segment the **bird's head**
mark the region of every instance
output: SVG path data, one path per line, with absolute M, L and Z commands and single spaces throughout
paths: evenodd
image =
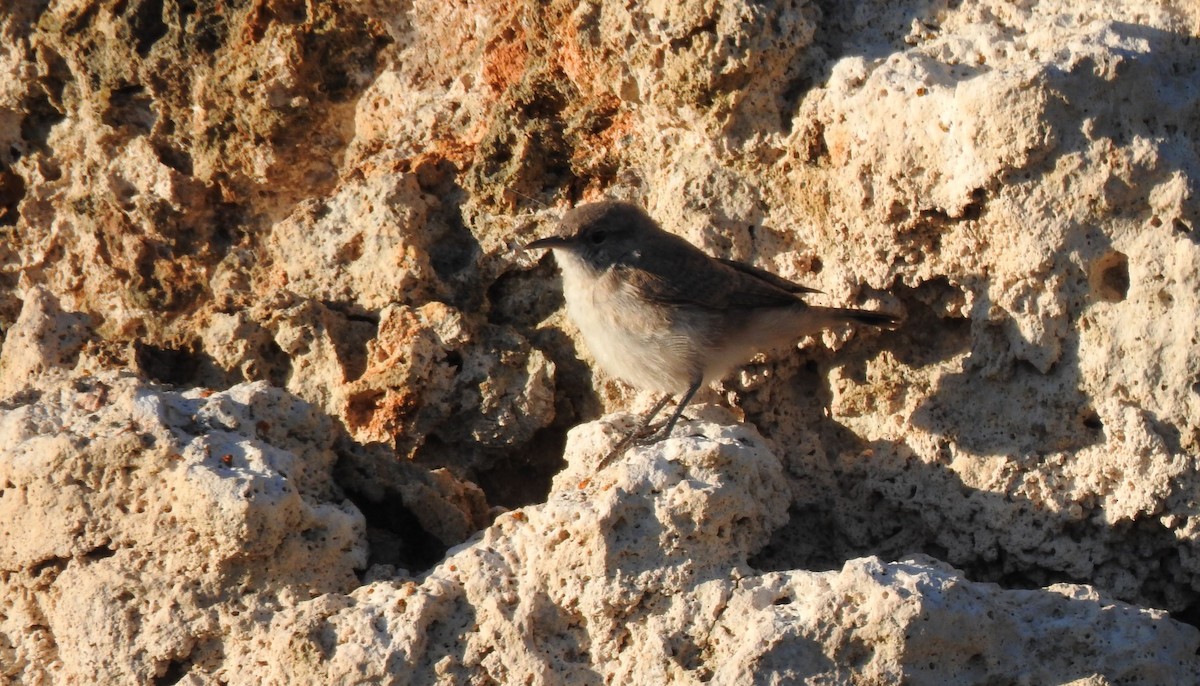
M 603 201 L 579 206 L 567 212 L 560 223 L 560 235 L 536 240 L 526 245 L 526 249 L 546 248 L 561 251 L 595 271 L 603 271 L 615 265 L 637 263 L 661 230 L 639 206 L 619 201 Z

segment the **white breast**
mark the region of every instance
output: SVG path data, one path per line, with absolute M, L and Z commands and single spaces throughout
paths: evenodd
M 607 372 L 638 388 L 678 394 L 687 389 L 695 377 L 703 372 L 690 332 L 684 329 L 677 318 L 668 318 L 662 308 L 647 304 L 617 280 L 611 272 L 597 273 L 577 258 L 563 250 L 555 250 L 563 276 L 564 295 L 569 316 L 580 330 L 587 346 L 599 365 Z

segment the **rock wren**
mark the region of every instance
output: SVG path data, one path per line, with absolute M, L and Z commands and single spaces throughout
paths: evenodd
M 668 393 L 644 418 L 638 428 L 601 462 L 601 468 L 632 441 L 642 438 L 649 422 L 673 396 L 682 394 L 677 409 L 663 427 L 646 438 L 666 437 L 701 384 L 720 379 L 758 353 L 791 344 L 802 337 L 848 321 L 893 329 L 899 318 L 882 312 L 815 306 L 804 303 L 798 294 L 818 292 L 747 264 L 711 257 L 682 238 L 665 231 L 639 207 L 625 202 L 603 201 L 572 208 L 561 221 L 562 235 L 533 241 L 526 249 L 547 248 L 554 252 L 562 273 L 566 309 L 598 363 L 609 373 L 638 388 Z

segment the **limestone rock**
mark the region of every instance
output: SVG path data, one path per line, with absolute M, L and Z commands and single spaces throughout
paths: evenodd
M 353 571 L 366 565 L 363 517 L 331 481 L 333 424 L 309 405 L 261 382 L 214 394 L 168 392 L 146 387 L 126 374 L 78 378 L 42 391 L 37 400 L 8 404 L 0 415 L 0 509 L 7 524 L 0 536 L 0 566 L 5 571 L 2 595 L 9 603 L 3 624 L 10 664 L 28 679 L 143 681 L 163 674 L 172 661 L 211 649 L 224 633 L 244 631 L 254 617 L 291 598 L 352 589 L 357 584 Z
M 265 665 L 242 679 L 275 683 L 337 681 L 352 678 L 395 684 L 454 683 L 780 683 L 789 681 L 972 684 L 1006 681 L 1057 683 L 1086 679 L 1096 683 L 1189 683 L 1200 674 L 1200 632 L 1158 612 L 1115 603 L 1089 587 L 1061 585 L 1039 590 L 1009 590 L 965 580 L 959 572 L 928 558 L 885 563 L 875 557 L 848 561 L 840 570 L 756 573 L 745 562 L 765 534 L 784 521 L 789 497 L 779 461 L 747 427 L 688 422 L 682 436 L 632 453 L 598 474 L 592 466 L 614 440 L 611 426 L 594 422 L 572 432 L 568 468 L 560 474 L 546 503 L 510 512 L 419 580 L 375 581 L 347 595 L 330 594 L 301 603 L 273 619 L 269 649 L 236 655 L 243 663 Z
M 76 367 L 85 344 L 91 337 L 90 317 L 81 313 L 64 312 L 55 296 L 45 287 L 31 287 L 26 293 L 20 316 L 7 333 L 4 346 L 0 351 L 0 398 L 6 398 L 30 388 L 32 382 L 37 378 L 56 375 L 63 379 Z
M 347 425 L 363 439 L 400 441 L 405 451 L 417 450 L 431 432 L 450 444 L 498 447 L 527 442 L 537 430 L 547 426 L 554 418 L 554 364 L 510 328 L 487 325 L 476 327 L 459 312 L 440 303 L 430 303 L 418 309 L 389 306 L 382 311 L 378 334 L 368 346 L 366 368 L 360 378 L 347 385 L 346 409 Z
M 752 669 L 782 679 L 987 683 L 994 680 L 1193 683 L 1195 636 L 1183 622 L 1200 617 L 1200 356 L 1195 323 L 1200 315 L 1200 11 L 1195 2 L 971 2 L 478 2 L 73 0 L 7 3 L 0 16 L 0 507 L 4 509 L 0 671 L 11 680 L 212 683 L 380 678 L 559 682 L 745 681 Z M 563 208 L 602 197 L 633 199 L 671 230 L 716 255 L 750 262 L 822 291 L 812 302 L 885 308 L 907 317 L 899 331 L 836 330 L 799 342 L 793 353 L 755 362 L 699 397 L 729 411 L 693 408 L 675 440 L 595 474 L 614 410 L 639 410 L 652 400 L 603 375 L 563 314 L 553 262 L 519 247 L 551 232 Z

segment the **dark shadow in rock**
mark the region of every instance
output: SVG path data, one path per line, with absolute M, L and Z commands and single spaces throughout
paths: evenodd
M 499 454 L 476 472 L 474 479 L 485 492 L 490 504 L 512 509 L 528 505 L 545 502 L 549 494 L 553 478 L 565 465 L 563 454 L 566 442 L 566 429 L 553 425 L 535 433 L 533 438 L 518 449 Z
M 431 155 L 416 162 L 411 171 L 429 203 L 429 210 L 425 225 L 408 237 L 415 245 L 429 256 L 431 267 L 444 286 L 444 300 L 464 312 L 479 312 L 484 303 L 481 269 L 482 247 L 472 232 L 470 219 L 465 215 L 463 205 L 469 197 L 460 182 L 462 174 L 453 161 Z
M 139 340 L 134 342 L 134 360 L 139 374 L 145 378 L 178 387 L 194 385 L 197 374 L 203 364 L 212 365 L 212 359 L 194 344 L 181 346 L 177 348 L 156 346 Z
M 361 378 L 368 365 L 368 343 L 375 338 L 378 332 L 379 314 L 365 311 L 355 303 L 338 303 L 324 300 L 321 304 L 330 311 L 331 316 L 340 318 L 341 322 L 330 322 L 326 324 L 325 331 L 332 341 L 339 363 L 342 368 L 345 382 L 351 382 Z
M 124 13 L 129 17 L 129 28 L 136 45 L 136 51 L 140 56 L 145 57 L 156 43 L 168 33 L 168 27 L 164 20 L 164 0 L 133 0 Z
M 115 128 L 129 127 L 131 135 L 144 135 L 150 133 L 157 119 L 157 115 L 152 107 L 153 99 L 140 84 L 129 84 L 112 90 L 109 96 L 108 110 L 103 113 L 102 122 Z
M 19 175 L 6 170 L 4 161 L 0 161 L 0 232 L 6 227 L 15 225 L 20 217 L 20 204 L 26 193 L 26 186 L 23 178 Z M 5 248 L 0 248 L 0 259 L 6 261 L 10 258 L 8 246 L 16 243 L 10 237 L 0 234 L 0 241 L 5 244 Z
M 1075 450 L 1104 440 L 1103 427 L 1079 386 L 1073 351 L 1050 372 L 1069 379 L 1054 392 L 1042 392 L 1038 372 L 1023 367 L 1004 380 L 953 374 L 913 417 L 944 437 L 935 462 L 921 461 L 904 442 L 866 441 L 828 416 L 827 364 L 817 364 L 820 371 L 799 377 L 812 399 L 804 412 L 819 418 L 815 438 L 784 447 L 801 464 L 824 465 L 822 474 L 798 476 L 812 479 L 812 498 L 792 508 L 791 519 L 750 562 L 759 569 L 837 569 L 848 559 L 872 554 L 895 560 L 920 551 L 964 569 L 970 578 L 1017 588 L 1036 588 L 1059 582 L 1094 584 L 1122 600 L 1168 609 L 1187 622 L 1200 616 L 1200 575 L 1190 561 L 1198 553 L 1196 543 L 1181 539 L 1156 516 L 1111 527 L 1096 504 L 1084 500 L 1078 513 L 1048 511 L 1042 504 L 1019 495 L 1019 480 L 1009 492 L 984 491 L 968 486 L 949 465 L 960 447 L 1033 467 L 1049 452 Z M 951 331 L 929 326 L 901 346 L 913 352 L 909 360 L 935 362 L 944 354 L 918 350 L 923 337 L 952 341 L 944 352 L 962 349 L 962 325 L 948 322 Z M 1022 410 L 1006 411 L 1003 398 L 1019 392 L 1027 393 L 1029 402 L 1058 407 L 1062 422 L 1036 426 L 1022 424 Z M 986 426 L 972 412 L 994 407 L 999 414 L 999 428 Z M 911 320 L 922 321 L 923 316 L 909 303 Z M 1171 506 L 1172 512 L 1184 513 L 1186 506 Z
M 528 70 L 520 82 L 510 87 L 496 106 L 492 124 L 475 150 L 475 158 L 464 174 L 464 187 L 480 200 L 500 205 L 542 195 L 543 190 L 554 188 L 570 189 L 578 180 L 572 168 L 573 147 L 580 142 L 568 122 L 576 102 L 583 102 L 572 82 L 558 68 L 544 68 Z M 539 25 L 536 30 L 545 31 L 545 27 Z
M 553 478 L 565 465 L 563 457 L 568 431 L 582 422 L 590 421 L 600 416 L 602 408 L 594 389 L 592 371 L 579 357 L 572 340 L 559 329 L 543 328 L 529 333 L 531 344 L 544 352 L 555 363 L 555 417 L 550 425 L 538 431 L 530 441 L 510 449 L 493 451 L 470 476 L 487 494 L 490 503 L 509 508 L 544 502 L 549 494 Z
M 749 560 L 759 570 L 838 570 L 846 560 L 872 555 L 898 560 L 922 552 L 961 568 L 969 578 L 1012 588 L 1036 589 L 1056 583 L 1091 584 L 1126 602 L 1168 609 L 1179 620 L 1194 624 L 1200 617 L 1200 577 L 1189 567 L 1197 549 L 1153 517 L 1109 526 L 1095 508 L 1075 517 L 1064 511 L 1050 512 L 1039 503 L 1020 496 L 971 488 L 949 467 L 912 460 L 907 446 L 862 442 L 841 444 L 843 465 L 837 466 L 831 492 L 807 506 L 790 510 L 790 522 L 774 533 L 768 544 Z M 821 435 L 839 432 L 837 427 L 828 427 Z M 852 460 L 846 456 L 856 452 L 862 456 Z
M 339 459 L 334 478 L 341 485 L 347 496 L 363 514 L 367 522 L 366 535 L 369 548 L 368 565 L 385 564 L 408 570 L 411 574 L 420 574 L 440 561 L 450 546 L 441 541 L 422 526 L 411 509 L 405 506 L 397 484 L 381 484 L 373 493 L 356 486 L 365 475 L 351 475 L 348 470 L 356 469 Z
M 859 56 L 874 60 L 883 59 L 895 52 L 902 51 L 910 47 L 904 40 L 910 31 L 913 20 L 929 23 L 942 10 L 952 4 L 951 0 L 902 0 L 892 4 L 896 9 L 885 12 L 862 12 L 862 5 L 831 0 L 819 0 L 817 4 L 821 11 L 818 30 L 814 39 L 814 44 L 822 50 L 825 58 L 829 64 L 844 57 Z
M 180 682 L 183 678 L 187 676 L 193 665 L 190 655 L 170 660 L 162 674 L 155 677 L 152 681 L 153 686 L 172 686 Z
M 1034 466 L 1048 453 L 1073 451 L 1102 442 L 1104 435 L 1090 398 L 1081 391 L 1077 360 L 1073 349 L 1063 353 L 1063 357 L 1047 376 L 1028 365 L 1018 362 L 1001 378 L 995 378 L 985 369 L 971 367 L 962 372 L 944 376 L 935 392 L 911 416 L 914 425 L 943 436 L 956 446 L 978 455 L 1020 457 Z
M 463 542 L 489 523 L 490 514 L 483 493 L 473 484 L 457 479 L 446 472 L 432 471 L 407 461 L 398 461 L 394 453 L 380 444 L 360 445 L 342 435 L 337 447 L 339 458 L 334 469 L 334 479 L 366 517 L 370 548 L 368 564 L 387 564 L 407 569 L 414 574 L 422 573 L 440 561 L 448 548 Z
M 560 281 L 551 259 L 543 259 L 531 270 L 512 270 L 498 276 L 488 288 L 487 295 L 489 322 L 500 325 L 511 325 L 523 330 L 532 330 L 564 305 Z
M 24 95 L 21 108 L 26 113 L 20 124 L 21 137 L 25 144 L 24 155 L 36 151 L 48 151 L 46 144 L 51 129 L 66 118 L 62 98 L 65 87 L 73 78 L 66 61 L 50 47 L 43 48 L 42 56 L 48 68 Z
M 449 288 L 449 300 L 451 304 L 465 311 L 476 311 L 480 309 L 482 298 L 480 292 L 478 262 L 482 251 L 479 242 L 465 224 L 460 206 L 447 203 L 450 198 L 443 198 L 441 204 L 431 212 L 425 229 L 433 236 L 426 246 L 432 267 L 438 276 Z
M 427 570 L 443 558 L 448 547 L 423 528 L 412 510 L 405 506 L 399 492 L 389 490 L 383 499 L 376 501 L 365 497 L 360 493 L 347 489 L 347 496 L 356 504 L 367 520 L 367 539 L 369 550 L 368 564 L 386 564 L 405 569 L 416 575 Z
M 825 647 L 815 638 L 806 635 L 802 628 L 796 626 L 781 630 L 780 635 L 758 659 L 755 665 L 755 673 L 763 675 L 786 675 L 782 683 L 819 683 L 842 671 L 848 672 L 846 664 L 866 664 L 870 657 L 865 655 L 837 654 L 841 669 L 825 652 Z M 864 652 L 869 652 L 865 642 L 851 640 L 846 643 L 851 646 L 860 645 Z M 846 674 L 847 681 L 854 681 Z

